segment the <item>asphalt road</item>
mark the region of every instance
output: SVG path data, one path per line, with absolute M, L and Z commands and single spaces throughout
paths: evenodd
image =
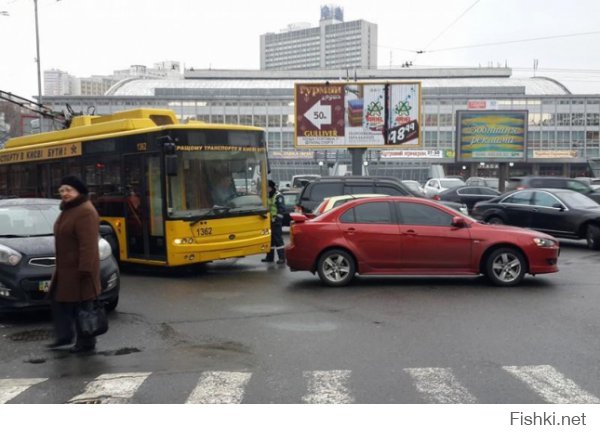
M 521 287 L 506 289 L 491 286 L 484 278 L 437 277 L 409 278 L 358 278 L 350 287 L 335 289 L 323 287 L 317 277 L 305 272 L 291 273 L 286 267 L 260 263 L 260 256 L 211 264 L 202 272 L 176 275 L 133 269 L 123 270 L 120 305 L 110 318 L 110 331 L 100 338 L 96 354 L 78 357 L 65 351 L 48 351 L 43 346 L 52 338 L 49 314 L 9 316 L 0 319 L 0 402 L 23 403 L 102 402 L 163 403 L 206 402 L 279 403 L 526 403 L 600 403 L 600 369 L 599 365 L 600 305 L 600 253 L 587 250 L 583 243 L 563 241 L 558 274 L 527 277 Z

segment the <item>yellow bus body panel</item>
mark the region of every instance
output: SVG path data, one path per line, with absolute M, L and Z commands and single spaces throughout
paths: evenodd
M 257 254 L 266 254 L 270 249 L 270 223 L 268 218 L 254 215 L 210 220 L 203 220 L 196 223 L 184 221 L 167 221 L 165 225 L 167 245 L 167 261 L 169 265 L 173 266 L 247 256 Z

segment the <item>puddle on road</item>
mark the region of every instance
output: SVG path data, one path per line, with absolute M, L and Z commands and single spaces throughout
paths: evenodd
M 117 350 L 111 353 L 111 352 L 102 353 L 100 354 L 107 355 L 113 355 L 117 356 L 124 355 L 141 352 L 141 350 L 137 348 L 133 347 L 126 347 Z
M 51 355 L 33 355 L 23 360 L 24 363 L 37 364 L 45 363 L 48 359 L 55 360 L 59 360 L 71 357 L 113 356 L 119 356 L 142 352 L 141 349 L 133 347 L 125 347 L 115 350 L 99 351 L 95 351 L 87 353 L 73 354 L 69 352 L 69 348 L 51 350 Z
M 11 340 L 17 342 L 31 342 L 47 340 L 51 339 L 53 336 L 53 331 L 49 329 L 36 329 L 34 330 L 29 330 L 15 333 L 7 335 L 6 337 Z

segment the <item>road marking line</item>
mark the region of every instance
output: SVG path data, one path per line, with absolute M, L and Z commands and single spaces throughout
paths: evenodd
M 133 372 L 130 373 L 103 374 L 97 377 L 87 385 L 83 393 L 70 399 L 67 403 L 83 403 L 88 402 L 109 404 L 114 403 L 128 403 L 138 389 L 152 372 Z
M 202 374 L 197 385 L 188 398 L 186 403 L 193 404 L 237 404 L 241 403 L 244 395 L 244 389 L 251 377 L 252 373 L 240 372 L 210 371 Z
M 600 399 L 593 395 L 582 389 L 574 382 L 566 377 L 550 365 L 533 365 L 531 366 L 505 366 L 502 368 L 522 381 L 535 392 L 542 396 L 543 399 L 549 403 L 560 404 L 595 404 L 600 403 Z
M 0 404 L 4 404 L 12 399 L 32 386 L 47 380 L 47 378 L 22 378 L 18 379 L 0 379 Z
M 430 367 L 428 368 L 407 368 L 403 370 L 413 378 L 416 389 L 423 395 L 426 402 L 431 403 L 451 404 L 468 403 L 476 403 L 477 399 L 472 395 L 460 383 L 455 377 L 450 368 L 436 368 Z
M 303 376 L 308 380 L 308 393 L 302 397 L 302 401 L 311 404 L 348 404 L 354 402 L 354 398 L 351 396 L 348 385 L 351 372 L 350 370 L 332 370 L 328 371 L 310 371 L 304 372 Z

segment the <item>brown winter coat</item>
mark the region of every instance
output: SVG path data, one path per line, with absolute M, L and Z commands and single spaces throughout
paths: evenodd
M 62 211 L 54 225 L 56 265 L 56 269 L 50 287 L 51 298 L 59 302 L 76 302 L 93 299 L 101 292 L 100 275 L 100 264 L 98 243 L 99 237 L 99 217 L 97 211 L 85 195 L 81 195 L 69 202 L 61 202 Z

